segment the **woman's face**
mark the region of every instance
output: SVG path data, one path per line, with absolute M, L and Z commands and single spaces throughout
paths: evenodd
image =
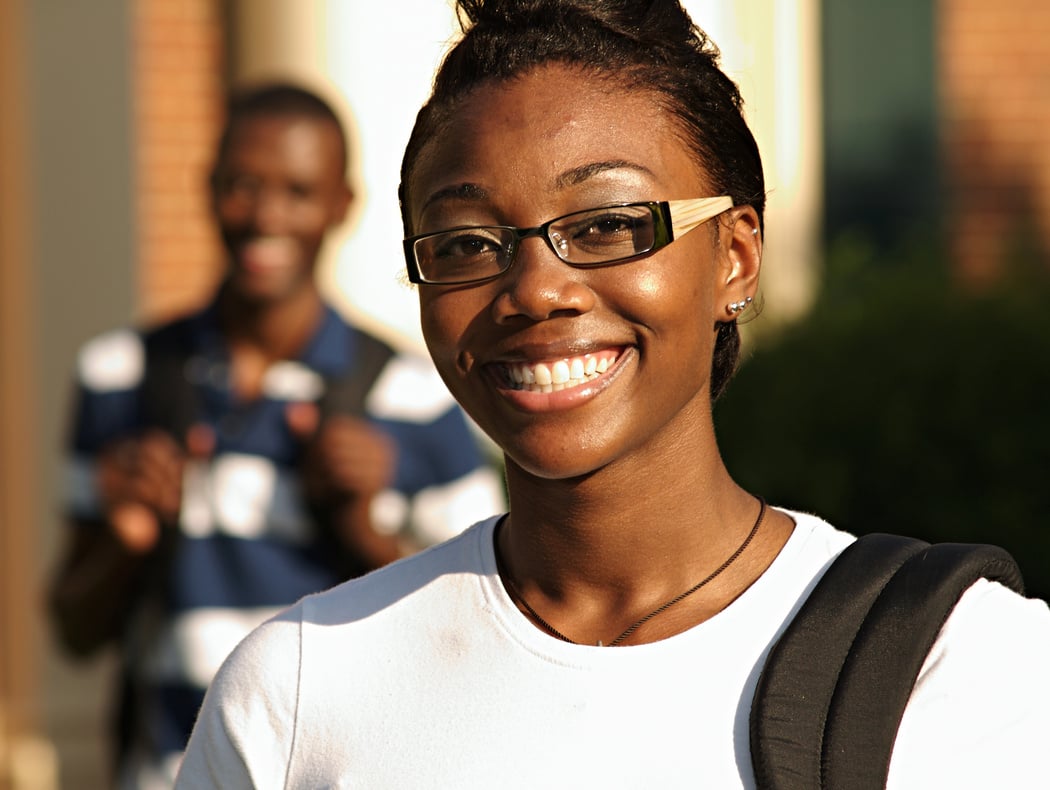
M 541 237 L 522 240 L 512 266 L 495 280 L 463 286 L 419 285 L 422 327 L 426 343 L 445 382 L 464 408 L 518 467 L 547 479 L 575 477 L 631 457 L 648 464 L 649 453 L 673 453 L 682 440 L 711 434 L 709 384 L 716 320 L 727 320 L 726 305 L 752 293 L 758 260 L 740 262 L 740 245 L 758 246 L 749 230 L 758 223 L 751 210 L 734 209 L 650 255 L 621 264 L 583 269 L 562 262 Z M 673 121 L 649 91 L 619 88 L 614 79 L 603 79 L 559 64 L 536 69 L 512 81 L 481 86 L 468 96 L 450 121 L 423 149 L 407 186 L 412 233 L 418 234 L 467 225 L 535 226 L 562 215 L 612 203 L 709 197 L 713 192 Z M 545 382 L 549 372 L 555 383 L 548 387 L 522 385 L 520 380 Z

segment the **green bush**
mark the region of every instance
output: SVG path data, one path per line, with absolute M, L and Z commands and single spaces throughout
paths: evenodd
M 777 504 L 812 512 L 853 533 L 898 532 L 933 541 L 974 541 L 1000 544 L 1018 557 L 1030 595 L 1050 598 L 1050 279 L 1043 273 L 1019 277 L 977 295 L 953 287 L 928 250 L 918 250 L 892 264 L 866 259 L 863 250 L 844 248 L 830 254 L 826 292 L 808 318 L 773 337 L 758 336 L 755 348 L 714 410 L 720 445 L 730 469 L 744 486 Z

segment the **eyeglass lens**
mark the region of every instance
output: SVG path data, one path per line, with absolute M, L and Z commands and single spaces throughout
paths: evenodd
M 597 208 L 557 218 L 541 228 L 554 252 L 565 262 L 580 265 L 607 263 L 639 255 L 652 249 L 656 237 L 654 209 L 647 204 Z M 429 282 L 459 282 L 495 276 L 510 266 L 520 238 L 534 234 L 507 227 L 492 226 L 455 229 L 417 239 L 412 247 L 422 277 Z

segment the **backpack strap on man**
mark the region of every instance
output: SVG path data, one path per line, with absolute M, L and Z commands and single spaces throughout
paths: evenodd
M 1021 574 L 1011 555 L 998 547 L 975 544 L 930 544 L 900 536 L 872 533 L 851 544 L 828 569 L 769 654 L 758 683 L 751 710 L 750 729 L 752 760 L 758 789 L 794 790 L 884 788 L 896 733 L 916 678 L 941 628 L 963 592 L 981 577 L 990 579 L 1022 592 Z
M 201 409 L 199 397 L 188 369 L 192 354 L 188 322 L 181 321 L 144 334 L 145 372 L 140 391 L 140 406 L 145 424 L 166 429 L 181 440 L 192 425 L 199 420 Z M 395 352 L 389 345 L 367 333 L 352 327 L 354 356 L 352 363 L 343 374 L 325 378 L 324 393 L 319 402 L 322 416 L 341 413 L 362 418 L 366 414 L 365 403 L 368 395 L 382 371 Z
M 170 432 L 181 444 L 189 430 L 199 419 L 201 407 L 198 394 L 188 371 L 191 359 L 190 326 L 186 319 L 147 331 L 143 336 L 144 354 L 144 373 L 139 392 L 139 406 L 143 424 L 148 427 L 158 427 Z
M 369 334 L 353 328 L 355 356 L 353 362 L 344 375 L 327 378 L 325 382 L 325 391 L 320 401 L 321 415 L 342 414 L 363 418 L 366 414 L 365 404 L 368 395 L 388 361 L 394 356 L 394 351 L 389 345 Z

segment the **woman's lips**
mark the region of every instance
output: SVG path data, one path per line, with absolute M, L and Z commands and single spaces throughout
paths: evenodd
M 587 354 L 537 362 L 502 363 L 502 378 L 506 386 L 515 390 L 539 393 L 549 393 L 574 388 L 598 378 L 614 365 L 620 354 L 620 349 L 608 349 Z

